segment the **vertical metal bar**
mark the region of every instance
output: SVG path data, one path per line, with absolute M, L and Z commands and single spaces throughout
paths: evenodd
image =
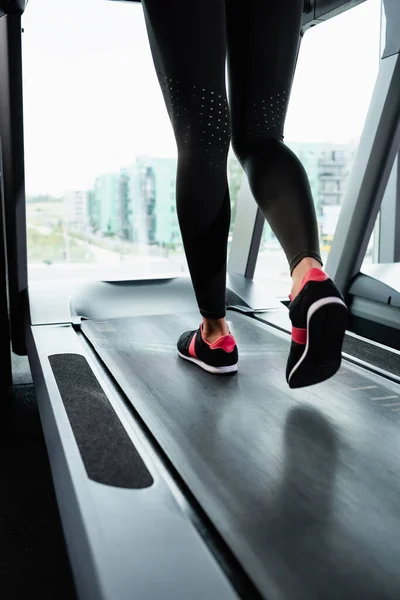
M 380 70 L 363 132 L 349 181 L 331 250 L 325 269 L 346 294 L 352 279 L 360 270 L 382 201 L 383 197 L 400 143 L 400 54 L 395 54 L 381 60 Z
M 375 264 L 379 263 L 379 259 L 380 235 L 381 213 L 380 211 L 378 214 L 376 223 L 373 232 L 373 237 L 372 256 L 372 260 L 373 264 Z
M 248 278 L 253 278 L 263 230 L 265 220 L 255 201 L 251 192 L 247 177 L 244 176 L 238 198 L 236 216 L 233 234 L 228 263 L 228 274 L 238 274 Z
M 24 145 L 23 116 L 21 14 L 11 14 L 0 18 L 0 135 L 2 140 L 4 179 L 4 194 L 6 229 L 10 310 L 11 336 L 13 349 L 16 354 L 26 354 L 25 343 L 25 325 L 24 320 L 28 285 L 25 200 Z
M 5 236 L 4 195 L 3 190 L 3 173 L 1 151 L 1 139 L 0 141 L 0 305 L 1 337 L 2 375 L 2 392 L 5 392 L 12 384 L 12 373 L 9 316 L 8 289 L 7 262 Z
M 396 158 L 383 200 L 380 213 L 379 234 L 378 263 L 390 263 L 400 261 L 400 162 L 399 154 Z
M 394 249 L 394 262 L 400 262 L 400 151 L 397 160 L 397 175 L 396 198 L 396 209 L 394 221 L 395 222 Z

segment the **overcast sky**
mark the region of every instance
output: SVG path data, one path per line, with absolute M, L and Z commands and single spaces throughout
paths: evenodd
M 24 32 L 23 39 L 26 178 L 27 194 L 46 193 L 60 195 L 71 189 L 89 189 L 97 175 L 131 164 L 137 155 L 173 156 L 176 152 L 174 139 L 154 71 L 145 30 L 141 5 L 100 0 L 35 0 L 29 3 L 23 19 Z M 309 31 L 305 36 L 300 56 L 286 127 L 286 139 L 299 142 L 348 142 L 359 137 L 367 111 L 379 64 L 380 0 L 367 0 L 363 4 Z

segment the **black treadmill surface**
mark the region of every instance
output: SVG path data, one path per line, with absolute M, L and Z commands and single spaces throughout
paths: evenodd
M 221 377 L 206 373 L 194 365 L 177 357 L 175 341 L 180 333 L 195 326 L 200 318 L 192 313 L 188 314 L 83 321 L 82 329 L 184 480 L 265 598 L 269 600 L 304 599 L 398 600 L 400 596 L 400 397 L 399 387 L 345 362 L 339 373 L 328 382 L 302 390 L 290 390 L 283 378 L 289 343 L 287 335 L 238 313 L 228 314 L 238 343 L 240 355 L 239 374 Z

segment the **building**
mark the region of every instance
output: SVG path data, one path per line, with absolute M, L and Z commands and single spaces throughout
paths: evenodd
M 290 147 L 300 159 L 306 170 L 310 183 L 317 212 L 318 215 L 322 215 L 324 206 L 341 205 L 347 185 L 356 150 L 356 144 L 310 143 L 287 143 Z
M 89 220 L 93 231 L 99 231 L 104 235 L 112 235 L 117 236 L 124 240 L 141 245 L 158 245 L 164 247 L 171 247 L 181 244 L 176 209 L 175 191 L 177 159 L 148 157 L 138 157 L 133 165 L 124 168 L 117 174 L 107 174 L 99 176 L 96 180 L 93 189 L 88 195 L 88 208 Z
M 123 169 L 119 175 L 117 188 L 118 202 L 119 235 L 122 240 L 133 241 L 132 216 L 131 179 L 129 171 Z
M 177 160 L 172 158 L 138 157 L 134 167 L 130 171 L 130 193 L 132 204 L 132 221 L 133 241 L 153 245 L 158 245 L 164 247 L 174 247 L 181 244 L 179 228 L 176 212 L 176 174 Z
M 182 243 L 176 211 L 176 178 L 177 160 L 173 158 L 163 158 L 140 156 L 132 165 L 122 169 L 118 174 L 103 174 L 96 179 L 93 190 L 89 192 L 73 192 L 67 198 L 70 214 L 70 222 L 79 229 L 89 223 L 93 231 L 99 231 L 104 235 L 118 236 L 122 240 L 143 246 L 156 245 L 166 248 L 180 247 Z M 333 236 L 347 184 L 356 149 L 355 143 L 350 145 L 288 142 L 288 145 L 299 158 L 307 172 L 315 204 L 321 237 L 325 236 L 329 240 Z M 228 165 L 229 184 L 232 203 L 232 227 L 235 219 L 237 198 L 243 174 L 242 169 L 235 157 L 231 155 Z M 276 244 L 276 238 L 267 223 L 263 235 L 263 242 Z
M 63 199 L 65 220 L 71 230 L 82 232 L 86 232 L 89 226 L 89 216 L 88 195 L 88 191 L 71 191 L 66 193 Z
M 351 149 L 345 148 L 334 148 L 321 151 L 318 163 L 318 181 L 319 185 L 318 190 L 318 198 L 320 207 L 336 205 L 335 206 L 341 205 L 342 203 L 355 153 Z
M 119 182 L 120 178 L 118 174 L 105 174 L 98 177 L 95 182 L 93 192 L 91 199 L 91 206 L 90 221 L 96 224 L 96 228 L 104 235 L 114 235 L 119 234 L 120 230 L 119 203 L 118 204 L 119 192 Z
M 97 232 L 100 227 L 100 204 L 97 202 L 95 194 L 93 189 L 88 192 L 87 196 L 88 202 L 88 212 L 89 228 L 91 232 Z

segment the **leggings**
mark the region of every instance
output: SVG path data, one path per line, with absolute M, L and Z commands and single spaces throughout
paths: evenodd
M 176 139 L 178 158 L 176 186 L 177 214 L 190 275 L 201 315 L 214 319 L 224 318 L 226 310 L 227 243 L 230 225 L 231 211 L 227 175 L 227 160 L 230 143 L 246 175 L 254 198 L 285 252 L 291 272 L 304 257 L 313 257 L 321 263 L 317 222 L 309 180 L 303 166 L 297 157 L 283 142 L 283 130 L 299 47 L 303 0 L 142 0 L 147 30 L 154 63 Z

